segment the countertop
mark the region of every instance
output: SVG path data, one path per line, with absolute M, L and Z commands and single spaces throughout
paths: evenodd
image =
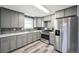
M 41 32 L 41 30 L 36 30 L 34 31 L 30 31 L 22 32 L 14 33 L 2 34 L 1 33 L 0 38 L 11 36 L 24 34 L 28 33 L 37 32 Z

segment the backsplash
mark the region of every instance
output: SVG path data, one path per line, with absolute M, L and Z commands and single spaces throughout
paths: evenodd
M 22 31 L 22 29 L 20 28 L 2 28 L 1 31 L 0 35 L 1 34 L 13 33 Z

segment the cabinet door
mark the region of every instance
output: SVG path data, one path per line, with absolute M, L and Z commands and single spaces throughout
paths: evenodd
M 42 17 L 42 27 L 44 27 L 44 17 Z
M 64 10 L 60 10 L 56 12 L 56 18 L 64 17 Z
M 52 33 L 54 34 L 50 33 L 50 40 L 49 40 L 51 45 L 52 43 L 54 46 L 54 41 L 55 43 L 54 38 L 55 38 L 54 33 Z
M 26 44 L 28 44 L 28 32 L 26 35 Z
M 44 19 L 44 21 L 50 21 L 50 16 L 45 16 Z
M 41 18 L 37 18 L 37 27 L 42 27 L 42 19 Z
M 19 36 L 18 34 L 17 38 L 16 42 L 17 40 L 17 46 L 16 44 L 17 48 L 22 47 L 22 38 L 20 34 Z
M 11 15 L 10 10 L 2 8 L 1 11 L 1 28 L 10 28 L 11 26 L 10 27 L 11 23 Z
M 18 12 L 12 11 L 11 12 L 11 27 L 19 27 L 18 24 L 19 19 L 19 15 Z
M 9 48 L 10 43 L 9 45 L 9 40 L 6 36 L 5 38 L 1 38 L 1 44 L 0 42 L 1 46 L 0 48 L 2 53 L 5 53 L 10 51 L 10 46 Z
M 75 6 L 73 7 L 72 7 L 65 9 L 65 16 L 72 16 L 77 14 L 77 7 Z
M 19 26 L 20 28 L 24 27 L 24 14 L 20 13 L 19 13 Z
M 7 38 L 10 40 L 10 50 L 12 50 L 16 49 L 16 36 L 12 36 L 10 37 Z
M 34 23 L 34 27 L 37 27 L 37 22 L 36 18 L 34 18 L 33 23 Z
M 20 37 L 22 38 L 22 45 L 26 45 L 27 43 L 26 38 L 26 34 L 22 34 Z
M 56 49 L 60 51 L 60 43 L 59 45 L 60 41 L 59 43 L 59 37 L 56 36 L 55 41 L 55 46 L 54 44 L 55 49 Z
M 28 33 L 28 43 L 31 43 L 32 41 L 32 33 Z
M 33 41 L 36 41 L 37 40 L 37 36 L 36 32 L 33 32 Z
M 38 39 L 41 39 L 41 34 L 42 33 L 38 32 Z

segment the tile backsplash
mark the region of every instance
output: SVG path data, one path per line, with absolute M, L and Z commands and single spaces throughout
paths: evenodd
M 1 34 L 4 34 L 17 32 L 21 31 L 21 28 L 2 28 L 1 30 Z

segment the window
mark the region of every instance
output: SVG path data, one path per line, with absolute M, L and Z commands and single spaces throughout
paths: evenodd
M 33 18 L 27 17 L 25 17 L 24 22 L 24 29 L 32 29 L 33 27 Z

